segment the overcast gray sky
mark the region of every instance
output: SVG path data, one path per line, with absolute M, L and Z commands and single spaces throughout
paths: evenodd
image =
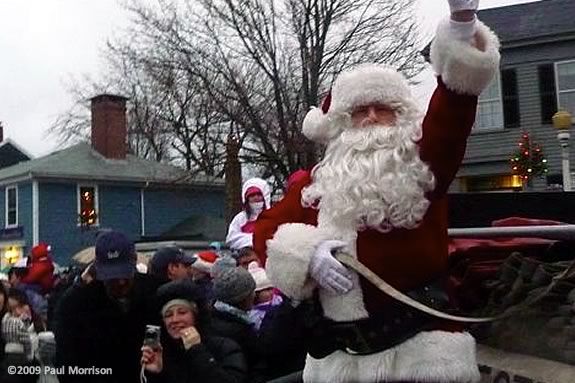
M 57 148 L 54 140 L 45 136 L 47 129 L 57 116 L 68 108 L 72 102 L 66 90 L 66 82 L 72 76 L 79 78 L 84 74 L 96 75 L 103 70 L 99 53 L 108 38 L 118 34 L 127 24 L 128 18 L 117 0 L 0 0 L 0 120 L 4 125 L 4 136 L 11 139 L 35 156 L 47 154 Z M 422 34 L 428 39 L 440 19 L 448 14 L 447 0 L 416 0 L 418 4 L 418 17 L 421 23 Z M 415 90 L 417 96 L 428 97 L 435 81 L 430 70 L 421 75 L 422 85 Z M 524 0 L 481 0 L 480 9 L 534 1 Z

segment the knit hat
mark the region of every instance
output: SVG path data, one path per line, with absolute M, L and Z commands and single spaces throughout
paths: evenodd
M 268 278 L 266 273 L 264 269 L 259 266 L 257 262 L 253 261 L 248 266 L 248 271 L 256 282 L 256 286 L 255 290 L 256 292 L 274 287 L 270 280 Z
M 408 83 L 404 76 L 390 66 L 379 64 L 362 64 L 352 69 L 342 72 L 336 79 L 331 91 L 324 100 L 320 108 L 314 108 L 307 113 L 303 123 L 303 134 L 312 141 L 326 143 L 339 133 L 333 123 L 336 119 L 344 113 L 350 113 L 355 107 L 372 103 L 388 104 L 393 103 L 401 103 L 412 99 Z
M 224 270 L 215 277 L 213 286 L 215 298 L 218 300 L 231 305 L 237 304 L 248 297 L 255 291 L 256 283 L 254 279 L 248 271 L 241 267 L 237 267 L 225 270 Z
M 191 267 L 209 274 L 213 265 L 217 261 L 218 257 L 217 253 L 210 251 L 203 251 L 198 253 L 194 256 L 195 260 L 192 264 Z
M 248 188 L 245 193 L 245 197 L 246 199 L 253 195 L 260 194 L 263 196 L 262 190 L 255 186 L 252 186 Z
M 196 284 L 189 280 L 178 280 L 169 282 L 159 287 L 156 293 L 156 301 L 158 309 L 162 308 L 169 302 L 176 300 L 184 300 L 189 302 L 193 302 L 197 304 L 203 304 L 206 298 L 202 296 L 202 291 Z
M 177 302 L 185 301 L 189 302 L 189 306 L 193 308 L 199 322 L 198 324 L 203 327 L 207 319 L 206 314 L 208 310 L 207 305 L 207 300 L 204 292 L 201 287 L 200 287 L 191 280 L 175 280 L 167 283 L 159 287 L 156 293 L 156 305 L 158 312 Z
M 213 264 L 213 265 L 210 273 L 213 279 L 214 278 L 215 278 L 217 274 L 225 270 L 235 268 L 237 265 L 237 261 L 230 255 L 226 255 L 221 257 Z
M 33 262 L 37 262 L 46 261 L 50 260 L 49 255 L 50 250 L 51 250 L 50 246 L 45 243 L 42 242 L 32 248 L 31 253 L 31 261 Z

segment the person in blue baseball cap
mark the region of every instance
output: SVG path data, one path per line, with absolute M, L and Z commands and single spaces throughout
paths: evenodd
M 136 270 L 137 257 L 134 244 L 122 233 L 115 231 L 108 231 L 99 235 L 96 241 L 95 248 L 95 259 L 94 264 L 96 275 L 96 280 L 102 281 L 110 297 L 115 298 L 123 305 L 132 287 L 133 281 Z
M 115 231 L 104 231 L 96 239 L 94 265 L 95 279 L 90 283 L 72 285 L 64 294 L 56 307 L 54 319 L 54 331 L 57 345 L 56 352 L 56 367 L 69 366 L 110 368 L 112 374 L 98 376 L 99 383 L 134 382 L 139 381 L 140 371 L 140 349 L 143 342 L 147 325 L 159 325 L 159 320 L 153 298 L 160 283 L 150 275 L 135 272 L 137 257 L 134 244 L 125 234 Z M 76 374 L 64 374 L 57 377 L 61 383 L 76 383 L 80 381 Z

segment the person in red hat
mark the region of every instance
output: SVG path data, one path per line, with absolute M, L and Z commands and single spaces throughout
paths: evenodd
M 242 189 L 242 198 L 243 210 L 234 217 L 229 226 L 225 244 L 232 250 L 238 250 L 248 247 L 252 247 L 252 239 L 255 222 L 261 212 L 270 207 L 271 199 L 271 192 L 268 183 L 262 179 L 258 178 L 251 178 L 244 183 Z
M 51 247 L 45 243 L 42 242 L 32 248 L 28 264 L 28 270 L 25 276 L 22 278 L 21 283 L 29 284 L 31 285 L 35 284 L 40 286 L 43 294 L 50 292 L 54 284 L 54 267 L 50 253 Z
M 265 262 L 266 272 L 272 283 L 295 302 L 316 299 L 321 307 L 308 350 L 303 376 L 304 382 L 400 382 L 467 383 L 479 381 L 475 340 L 457 323 L 446 323 L 393 301 L 375 286 L 341 263 L 333 255 L 339 250 L 357 259 L 373 272 L 400 291 L 446 304 L 441 288 L 432 289 L 438 299 L 431 298 L 429 285 L 443 274 L 447 267 L 447 191 L 463 159 L 467 140 L 475 121 L 478 96 L 489 85 L 499 68 L 499 44 L 497 36 L 475 16 L 479 0 L 449 0 L 451 17 L 440 24 L 431 47 L 431 62 L 437 74 L 437 85 L 425 117 L 419 109 L 405 78 L 393 68 L 380 64 L 363 64 L 340 73 L 322 107 L 310 110 L 303 123 L 303 132 L 310 140 L 327 145 L 323 159 L 306 176 L 295 182 L 282 200 L 257 218 L 253 246 Z

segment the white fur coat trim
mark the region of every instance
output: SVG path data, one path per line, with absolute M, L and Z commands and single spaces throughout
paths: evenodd
M 474 383 L 479 382 L 480 378 L 476 357 L 476 344 L 472 336 L 466 333 L 453 333 L 440 331 L 423 332 L 395 347 L 376 354 L 360 356 L 338 351 L 323 359 L 315 359 L 308 355 L 305 366 L 303 379 L 305 383 L 371 383 L 391 381 L 413 381 L 446 383 L 450 382 L 467 383 Z
M 322 240 L 330 239 L 315 226 L 298 223 L 281 224 L 276 232 L 273 238 L 267 241 L 267 250 L 268 258 L 266 264 L 266 272 L 268 277 L 277 288 L 292 299 L 299 300 L 307 299 L 312 297 L 316 284 L 308 275 L 309 262 L 317 247 Z
M 485 51 L 481 51 L 469 43 L 454 38 L 449 21 L 445 20 L 439 24 L 435 38 L 431 46 L 430 57 L 432 65 L 436 73 L 441 76 L 444 82 L 449 89 L 462 94 L 479 95 L 489 84 L 499 69 L 500 56 L 499 51 L 500 44 L 496 35 L 484 24 L 478 20 L 476 38 L 484 42 Z
M 266 273 L 273 284 L 289 297 L 296 300 L 301 300 L 311 298 L 314 290 L 318 287 L 315 281 L 310 277 L 308 272 L 310 260 L 317 247 L 322 241 L 336 239 L 343 240 L 349 243 L 348 253 L 355 255 L 355 242 L 356 232 L 349 238 L 333 229 L 328 229 L 297 223 L 281 225 L 272 239 L 267 241 L 268 257 L 266 265 Z M 325 317 L 337 321 L 351 321 L 366 318 L 368 314 L 364 304 L 361 286 L 357 273 L 352 273 L 353 288 L 347 294 L 335 295 L 320 288 L 319 297 Z

